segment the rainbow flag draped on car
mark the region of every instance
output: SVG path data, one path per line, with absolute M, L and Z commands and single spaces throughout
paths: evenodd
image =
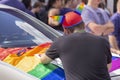
M 8 63 L 23 71 L 36 77 L 40 79 L 41 80 L 65 80 L 65 75 L 63 69 L 55 65 L 50 63 L 51 64 L 44 65 L 41 63 L 40 62 L 39 58 L 38 58 L 34 55 L 39 54 L 44 54 L 49 47 L 50 47 L 51 43 L 47 43 L 43 44 L 39 46 L 37 46 L 29 50 L 28 49 L 26 50 L 22 48 L 15 48 L 15 50 L 13 49 L 8 49 L 9 54 L 8 52 L 7 55 L 7 57 L 6 54 L 4 55 L 6 56 L 4 59 L 1 57 L 2 58 L 4 62 Z M 116 57 L 113 57 L 112 64 L 112 68 L 110 72 L 112 72 L 118 69 L 120 69 L 120 58 Z M 3 53 L 5 53 L 4 51 L 3 49 L 0 49 L 0 51 L 3 51 L 2 55 L 1 55 L 2 57 Z M 18 54 L 19 52 L 19 56 Z
M 24 53 L 23 55 L 19 56 L 16 54 L 9 54 L 3 61 L 10 64 L 23 71 L 28 73 L 29 74 L 30 74 L 42 80 L 65 80 L 64 72 L 63 69 L 55 65 L 50 63 L 50 64 L 45 65 L 41 64 L 39 58 L 38 58 L 33 55 L 38 54 L 44 54 L 49 47 L 50 47 L 50 43 L 45 43 L 47 44 L 43 44 L 32 49 Z

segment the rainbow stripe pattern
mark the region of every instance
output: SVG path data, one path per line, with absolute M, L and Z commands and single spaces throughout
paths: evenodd
M 64 71 L 63 69 L 57 66 L 50 63 L 50 64 L 43 65 L 42 62 L 41 64 L 39 59 L 40 58 L 38 58 L 34 56 L 36 53 L 39 54 L 44 54 L 48 48 L 49 48 L 51 44 L 50 43 L 46 43 L 46 44 L 41 45 L 34 48 L 26 52 L 21 56 L 18 56 L 18 55 L 11 53 L 14 52 L 18 52 L 16 51 L 20 49 L 10 50 L 9 51 L 10 53 L 3 61 L 10 64 L 23 71 L 40 79 L 41 80 L 65 80 L 65 76 Z M 114 71 L 118 69 L 120 69 L 120 58 L 116 57 L 113 56 L 112 61 L 112 67 L 110 72 Z M 0 51 L 5 51 L 2 49 L 0 49 Z
M 120 58 L 118 57 L 112 56 L 112 66 L 110 72 L 111 72 L 115 70 L 120 69 Z
M 75 11 L 76 12 L 80 14 L 81 14 L 83 9 L 84 9 L 85 5 L 84 3 L 81 3 L 77 8 Z
M 28 72 L 30 74 L 42 80 L 65 80 L 65 78 L 63 69 L 52 64 L 42 65 L 44 64 L 38 64 L 35 68 Z
M 64 18 L 64 16 L 50 16 L 53 20 L 58 21 L 60 23 L 62 23 Z
M 9 54 L 3 61 L 10 64 L 23 71 L 36 77 L 40 79 L 41 80 L 65 80 L 65 75 L 63 69 L 55 65 L 50 63 L 50 64 L 43 65 L 42 62 L 41 64 L 39 58 L 35 57 L 37 56 L 33 56 L 37 53 L 38 54 L 44 54 L 48 48 L 49 48 L 51 44 L 50 43 L 46 43 L 46 44 L 41 45 L 34 48 L 26 52 L 22 55 L 20 56 L 15 55 L 17 54 Z

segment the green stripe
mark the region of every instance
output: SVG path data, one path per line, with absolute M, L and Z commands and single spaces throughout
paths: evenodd
M 36 77 L 41 79 L 48 75 L 50 73 L 54 70 L 58 68 L 58 67 L 52 64 L 42 65 L 44 64 L 40 64 L 38 65 L 32 70 L 28 72 L 30 74 Z

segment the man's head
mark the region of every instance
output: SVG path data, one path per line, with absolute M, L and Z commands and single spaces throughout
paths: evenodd
M 81 23 L 73 27 L 69 28 L 64 28 L 64 34 L 67 35 L 68 35 L 75 32 L 81 32 L 79 31 L 84 30 L 84 22 L 81 22 Z
M 65 17 L 62 25 L 64 29 L 64 33 L 67 34 L 73 33 L 74 31 L 84 29 L 84 24 L 82 20 L 82 17 L 80 16 L 81 15 L 76 12 L 69 12 L 66 14 L 65 14 L 64 18 Z
M 33 10 L 34 8 L 36 13 L 37 11 L 37 13 L 40 12 L 40 9 L 42 5 L 40 2 L 35 2 L 33 6 Z
M 72 33 L 76 31 L 81 31 L 79 30 L 84 29 L 84 24 L 82 20 L 81 14 L 83 9 L 85 5 L 84 3 L 80 3 L 80 4 L 75 11 L 73 11 L 69 12 L 62 16 L 50 16 L 53 20 L 57 21 L 61 24 L 62 24 L 65 34 L 67 34 Z

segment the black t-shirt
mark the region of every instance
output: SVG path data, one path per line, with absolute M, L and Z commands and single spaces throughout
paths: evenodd
M 108 41 L 103 38 L 96 36 L 93 35 L 88 33 L 76 33 L 66 36 L 64 36 L 55 41 L 51 46 L 47 52 L 46 55 L 52 59 L 58 58 L 59 56 L 62 61 L 65 72 L 66 80 L 111 80 L 109 74 L 107 67 L 107 64 L 110 63 L 111 63 L 111 54 L 109 45 Z

